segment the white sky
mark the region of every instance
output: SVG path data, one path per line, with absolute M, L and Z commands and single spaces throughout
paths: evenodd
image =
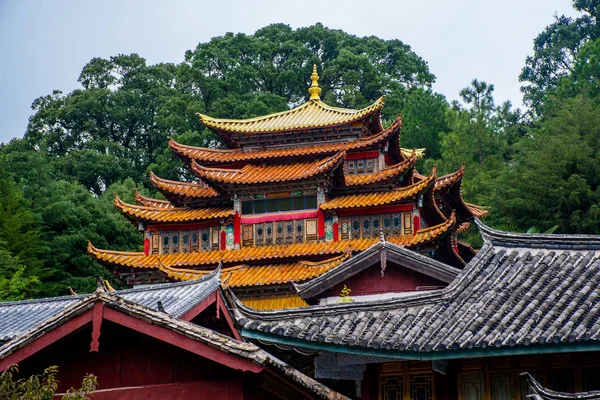
M 77 79 L 82 68 L 93 56 L 106 58 L 121 53 L 137 53 L 151 64 L 159 62 L 182 62 L 186 50 L 195 48 L 197 44 L 228 32 L 243 32 L 249 34 L 268 24 L 282 22 L 296 28 L 321 22 L 326 26 L 360 36 L 374 35 L 386 39 L 399 38 L 428 62 L 431 71 L 437 78 L 434 88 L 451 100 L 457 98 L 459 90 L 475 78 L 494 84 L 497 104 L 509 99 L 516 107 L 521 105 L 518 77 L 526 56 L 532 53 L 533 38 L 553 21 L 553 14 L 575 15 L 571 0 L 393 0 L 339 1 L 235 0 L 207 1 L 95 0 L 91 1 L 71 0 L 0 0 L 0 142 L 23 136 L 31 111 L 30 106 L 34 99 L 58 89 L 66 93 L 78 87 Z

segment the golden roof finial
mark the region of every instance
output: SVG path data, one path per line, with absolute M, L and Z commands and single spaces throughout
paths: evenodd
M 310 100 L 320 100 L 321 89 L 318 84 L 319 76 L 317 73 L 317 68 L 316 64 L 313 64 L 313 71 L 311 77 L 312 84 L 311 85 L 308 90 L 308 91 L 311 96 L 310 95 Z

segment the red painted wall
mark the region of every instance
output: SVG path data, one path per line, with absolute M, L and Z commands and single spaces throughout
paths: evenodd
M 83 376 L 87 373 L 92 373 L 98 377 L 99 389 L 128 388 L 127 390 L 101 392 L 95 399 L 103 400 L 107 399 L 183 399 L 206 398 L 223 399 L 244 399 L 242 386 L 249 378 L 257 393 L 266 399 L 274 398 L 260 387 L 260 377 L 253 374 L 247 375 L 153 338 L 104 320 L 102 324 L 99 353 L 90 353 L 91 327 L 90 325 L 44 349 L 20 363 L 21 377 L 41 373 L 46 366 L 55 365 L 59 367 L 59 392 L 63 392 L 72 387 L 80 387 Z M 198 397 L 184 397 L 190 390 L 202 386 L 211 394 Z M 148 390 L 148 385 L 173 385 L 156 387 L 152 390 Z M 170 389 L 173 394 L 165 397 L 163 393 Z
M 376 294 L 391 292 L 405 292 L 425 289 L 417 289 L 418 287 L 435 286 L 446 286 L 447 284 L 438 280 L 392 263 L 388 261 L 387 266 L 382 277 L 379 263 L 375 264 L 363 271 L 350 277 L 345 281 L 335 286 L 324 294 L 318 297 L 338 296 L 345 284 L 351 290 L 350 296 L 354 296 Z

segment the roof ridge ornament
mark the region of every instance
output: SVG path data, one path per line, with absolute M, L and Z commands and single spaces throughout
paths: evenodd
M 319 76 L 317 72 L 317 68 L 316 64 L 313 64 L 313 71 L 310 78 L 312 82 L 310 87 L 309 87 L 308 91 L 310 95 L 310 100 L 320 100 L 321 89 L 318 84 Z

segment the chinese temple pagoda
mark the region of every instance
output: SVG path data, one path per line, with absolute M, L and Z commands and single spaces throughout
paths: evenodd
M 293 284 L 316 278 L 376 244 L 381 240 L 410 249 L 460 269 L 474 256 L 474 249 L 456 239 L 457 232 L 467 229 L 473 216 L 482 217 L 486 211 L 464 201 L 461 194 L 461 181 L 464 174 L 464 165 L 454 173 L 438 178 L 435 167 L 426 174 L 420 174 L 414 166 L 425 149 L 401 149 L 400 136 L 402 121 L 400 117 L 384 129 L 381 120 L 384 96 L 365 108 L 358 110 L 331 107 L 320 100 L 319 74 L 314 66 L 308 101 L 288 111 L 243 120 L 219 119 L 200 114 L 201 121 L 219 137 L 228 149 L 192 147 L 170 140 L 169 147 L 197 177 L 197 182 L 168 181 L 150 172 L 150 181 L 168 200 L 158 200 L 136 195 L 137 204 L 128 204 L 116 197 L 115 206 L 144 232 L 144 252 L 127 252 L 98 249 L 89 244 L 89 253 L 111 270 L 121 280 L 129 284 L 137 284 L 198 279 L 222 265 L 222 284 L 232 290 L 245 305 L 258 309 L 296 307 L 308 304 L 295 292 Z

